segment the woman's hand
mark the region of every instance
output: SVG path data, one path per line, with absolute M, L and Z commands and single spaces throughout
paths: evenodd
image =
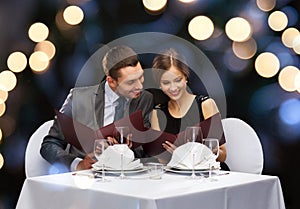
M 172 143 L 168 141 L 166 141 L 161 145 L 171 154 L 173 154 L 174 150 L 178 147 L 176 146 Z

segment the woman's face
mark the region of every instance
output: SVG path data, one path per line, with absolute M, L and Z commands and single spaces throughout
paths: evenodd
M 177 100 L 181 98 L 184 92 L 185 94 L 186 90 L 186 80 L 187 82 L 185 75 L 177 68 L 173 66 L 172 66 L 165 72 L 164 72 L 162 76 L 160 81 L 160 85 L 162 90 L 166 95 L 170 97 L 171 100 Z

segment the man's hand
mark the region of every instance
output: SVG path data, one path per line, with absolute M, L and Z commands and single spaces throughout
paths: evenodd
M 76 170 L 78 171 L 80 170 L 84 170 L 92 168 L 92 163 L 93 165 L 96 161 L 89 155 L 86 155 L 84 159 L 80 161 L 78 165 L 77 166 Z

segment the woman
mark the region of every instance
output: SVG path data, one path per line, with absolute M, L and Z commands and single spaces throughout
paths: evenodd
M 155 56 L 153 63 L 153 72 L 154 78 L 158 83 L 163 93 L 169 97 L 169 101 L 164 104 L 156 105 L 151 116 L 151 125 L 153 129 L 160 130 L 170 133 L 175 134 L 185 130 L 187 126 L 192 126 L 198 124 L 200 121 L 208 119 L 219 112 L 214 100 L 206 96 L 194 95 L 187 90 L 187 85 L 189 74 L 189 70 L 183 58 L 173 49 L 169 49 Z M 226 158 L 226 154 L 225 139 L 220 141 L 220 150 L 219 157 L 216 159 L 221 163 L 221 167 Z M 176 148 L 176 146 L 169 141 L 165 141 L 162 145 L 171 155 Z M 161 162 L 168 161 L 165 154 L 158 157 Z M 228 170 L 228 167 L 221 168 Z

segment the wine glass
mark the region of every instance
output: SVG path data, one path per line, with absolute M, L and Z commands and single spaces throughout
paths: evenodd
M 192 164 L 192 173 L 190 177 L 189 178 L 193 179 L 197 178 L 196 174 L 195 173 L 195 160 L 196 152 L 194 148 L 195 148 L 195 142 L 198 141 L 202 142 L 203 135 L 202 134 L 201 127 L 197 126 L 190 126 L 186 128 L 185 133 L 185 139 L 186 143 L 193 143 L 191 144 Z
M 105 139 L 96 139 L 94 142 L 94 155 L 97 160 L 101 162 L 102 177 L 102 181 L 108 181 L 105 177 L 105 171 L 104 167 L 105 159 L 105 155 L 103 154 L 105 150 L 109 145 L 109 141 Z
M 208 176 L 209 181 L 217 181 L 217 179 L 213 179 L 212 176 L 212 159 L 214 163 L 215 162 L 219 155 L 220 148 L 219 147 L 219 140 L 217 139 L 212 138 L 208 138 L 203 140 L 203 144 L 207 146 L 211 151 L 212 153 L 213 159 L 209 158 L 208 161 L 209 159 L 209 178 Z
M 118 141 L 121 144 L 118 147 L 119 153 L 120 151 L 121 161 L 121 170 L 119 178 L 121 179 L 125 179 L 126 177 L 124 173 L 124 154 L 126 150 L 127 147 L 126 142 L 130 137 L 131 135 L 130 130 L 128 126 L 116 126 L 115 129 L 115 137 Z

